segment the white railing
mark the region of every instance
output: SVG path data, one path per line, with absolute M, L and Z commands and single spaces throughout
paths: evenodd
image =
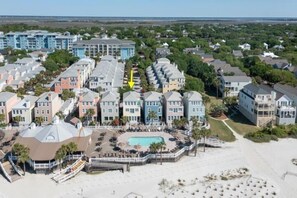
M 64 182 L 72 177 L 73 177 L 84 168 L 86 162 L 82 160 L 82 157 L 81 157 L 72 164 L 64 169 L 53 175 L 52 179 L 58 183 Z M 70 170 L 72 170 L 68 173 L 66 172 Z M 75 168 L 74 170 L 72 169 Z
M 90 163 L 95 162 L 109 162 L 128 163 L 146 163 L 148 159 L 162 159 L 160 158 L 172 159 L 176 160 L 176 158 L 177 158 L 185 152 L 194 148 L 195 146 L 195 144 L 194 143 L 189 146 L 187 146 L 179 150 L 178 152 L 174 153 L 165 153 L 161 154 L 159 153 L 153 154 L 149 154 L 144 157 L 125 158 L 110 157 L 104 158 L 90 158 L 89 161 Z
M 0 167 L 5 176 L 9 181 L 11 183 L 12 183 L 12 179 L 11 178 L 6 171 L 1 162 L 0 160 Z

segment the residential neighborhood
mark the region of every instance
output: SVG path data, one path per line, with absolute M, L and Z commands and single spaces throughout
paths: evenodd
M 268 19 L 220 19 L 152 18 L 98 18 L 94 17 L 78 18 L 65 16 L 56 21 L 55 17 L 36 19 L 30 18 L 30 23 L 43 23 L 52 25 L 4 24 L 0 21 L 0 198 L 2 191 L 10 195 L 20 194 L 3 190 L 9 184 L 19 186 L 22 182 L 32 187 L 39 178 L 47 178 L 39 185 L 50 186 L 54 183 L 59 192 L 59 197 L 256 197 L 291 197 L 297 193 L 292 187 L 295 181 L 297 158 L 295 154 L 297 131 L 297 26 L 293 22 Z M 151 181 L 153 194 L 144 190 L 146 180 Z M 92 192 L 94 186 L 102 190 L 101 194 Z M 41 191 L 47 191 L 43 186 L 38 192 L 39 197 L 43 197 Z M 50 197 L 57 197 L 56 192 L 48 192 Z M 128 186 L 135 182 L 134 191 Z M 13 20 L 7 16 L 6 21 Z

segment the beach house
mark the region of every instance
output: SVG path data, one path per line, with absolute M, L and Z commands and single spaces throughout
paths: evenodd
M 110 91 L 108 91 L 103 94 L 102 93 L 102 97 L 100 101 L 100 107 L 101 119 L 101 123 L 102 125 L 109 124 L 117 118 L 119 119 L 120 118 L 119 113 L 119 103 L 120 97 L 119 93 Z
M 123 94 L 123 117 L 127 117 L 128 120 L 130 124 L 136 124 L 140 122 L 141 115 L 141 111 L 142 101 L 140 97 L 140 94 L 134 91 L 130 91 Z
M 201 94 L 195 91 L 192 91 L 184 93 L 183 101 L 184 107 L 185 116 L 189 122 L 192 118 L 196 118 L 199 122 L 204 122 L 205 114 L 205 106 L 204 106 Z
M 184 117 L 184 112 L 183 99 L 180 93 L 179 93 L 175 91 L 171 91 L 164 94 L 164 102 L 163 109 L 166 123 L 170 125 L 172 124 L 173 120 L 178 119 L 182 119 L 180 118 Z
M 160 124 L 162 121 L 163 116 L 162 99 L 162 94 L 157 92 L 151 91 L 143 94 L 143 111 L 144 123 L 147 124 Z

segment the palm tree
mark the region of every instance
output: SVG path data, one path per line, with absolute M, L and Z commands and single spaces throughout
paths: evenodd
M 214 78 L 212 83 L 214 84 L 212 85 L 216 87 L 216 98 L 218 98 L 218 91 L 219 83 L 220 83 L 218 78 L 216 78 L 218 77 Z
M 128 117 L 126 116 L 122 116 L 121 121 L 123 126 L 124 125 L 128 122 Z
M 55 159 L 58 163 L 58 167 L 61 171 L 60 163 L 62 159 L 63 160 L 64 159 L 66 154 L 65 155 L 65 150 L 64 152 L 61 148 L 59 149 L 58 149 L 55 155 Z
M 201 135 L 200 130 L 198 127 L 193 127 L 192 132 L 192 137 L 195 141 L 195 158 L 197 154 L 198 144 L 198 140 L 201 139 Z
M 24 147 L 22 151 L 20 156 L 18 156 L 18 161 L 19 161 L 23 164 L 24 176 L 25 174 L 26 170 L 25 167 L 26 160 L 27 162 L 30 158 L 29 155 L 30 149 L 28 147 Z
M 204 147 L 203 151 L 205 152 L 206 144 L 205 145 L 206 141 L 206 137 L 208 137 L 211 133 L 212 132 L 208 129 L 203 128 L 202 130 L 201 128 L 200 134 L 203 136 L 204 140 Z
M 78 145 L 76 143 L 72 142 L 71 141 L 68 145 L 67 143 L 67 153 L 70 153 L 72 156 L 75 151 L 77 151 L 78 147 Z
M 91 120 L 92 118 L 95 114 L 95 110 L 91 108 L 92 109 L 88 109 L 86 112 L 85 116 L 89 122 L 90 118 Z
M 152 125 L 153 120 L 157 119 L 158 117 L 156 112 L 154 111 L 150 111 L 148 114 L 148 118 L 150 121 Z
M 157 155 L 158 147 L 157 143 L 153 142 L 154 143 L 150 144 L 149 149 L 152 153 L 155 153 L 155 158 L 157 164 Z
M 227 97 L 231 90 L 229 89 L 231 88 L 224 88 L 224 97 Z
M 160 162 L 162 166 L 162 154 L 163 150 L 167 149 L 166 148 L 166 146 L 165 142 L 159 142 L 158 144 L 157 142 L 157 147 L 159 151 L 160 155 Z
M 15 156 L 17 156 L 18 160 L 17 158 L 17 164 L 21 162 L 23 165 L 24 175 L 25 173 L 25 162 L 29 160 L 30 159 L 29 155 L 30 149 L 27 147 L 21 144 L 17 143 L 15 144 L 14 144 L 12 148 L 12 152 L 13 152 Z
M 44 122 L 44 118 L 42 117 L 35 117 L 35 123 L 39 125 L 39 126 Z

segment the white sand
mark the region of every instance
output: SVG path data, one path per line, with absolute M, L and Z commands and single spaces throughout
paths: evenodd
M 162 166 L 158 164 L 151 164 L 144 166 L 132 167 L 130 173 L 122 173 L 118 171 L 113 171 L 95 175 L 89 175 L 82 173 L 70 180 L 58 185 L 51 180 L 49 176 L 44 175 L 28 174 L 23 179 L 19 180 L 12 184 L 8 183 L 1 175 L 0 180 L 0 197 L 9 197 L 13 198 L 24 197 L 67 197 L 71 198 L 76 197 L 123 197 L 132 192 L 142 195 L 144 197 L 201 197 L 206 188 L 208 197 L 217 195 L 214 189 L 223 186 L 224 192 L 224 197 L 228 197 L 232 194 L 242 197 L 246 194 L 252 197 L 251 189 L 261 195 L 268 197 L 274 197 L 271 193 L 276 192 L 278 197 L 296 197 L 297 193 L 297 177 L 288 175 L 283 181 L 281 178 L 286 171 L 297 172 L 297 166 L 292 165 L 291 158 L 297 158 L 297 140 L 290 139 L 286 139 L 276 142 L 261 144 L 256 144 L 237 136 L 238 140 L 234 143 L 228 143 L 223 149 L 207 149 L 207 153 L 199 152 L 197 157 L 192 156 L 182 158 L 178 163 L 164 163 Z M 246 182 L 248 178 L 241 178 L 230 181 L 219 181 L 213 182 L 203 185 L 199 182 L 195 185 L 189 185 L 194 179 L 203 180 L 203 176 L 210 174 L 219 174 L 223 171 L 240 168 L 245 167 L 249 169 L 253 177 L 249 181 L 256 183 L 256 188 L 252 185 L 248 186 Z M 177 191 L 174 195 L 162 192 L 159 185 L 163 178 L 173 183 L 177 184 L 178 179 L 185 180 L 185 185 L 182 189 Z M 260 188 L 256 181 L 267 182 L 267 187 Z M 232 192 L 237 185 L 239 185 L 237 192 Z M 230 185 L 230 190 L 225 189 Z M 195 191 L 199 189 L 200 194 Z M 197 194 L 192 195 L 193 191 Z

